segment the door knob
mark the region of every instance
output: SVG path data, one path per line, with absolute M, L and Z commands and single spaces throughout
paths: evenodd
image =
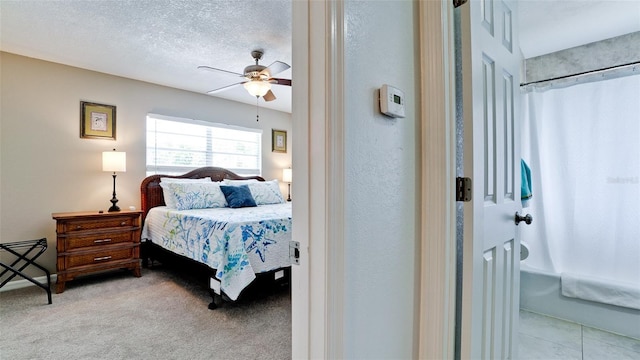
M 523 221 L 528 225 L 532 223 L 533 219 L 533 217 L 529 214 L 524 215 L 526 216 L 521 216 L 517 211 L 515 214 L 515 224 L 518 225 L 519 225 L 520 222 Z

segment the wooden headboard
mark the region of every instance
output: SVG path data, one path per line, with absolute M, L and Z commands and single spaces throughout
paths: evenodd
M 160 178 L 187 178 L 192 179 L 209 177 L 214 181 L 220 181 L 224 179 L 240 180 L 247 179 L 256 179 L 263 182 L 265 179 L 259 176 L 253 176 L 245 177 L 238 175 L 231 171 L 223 168 L 215 167 L 203 167 L 191 171 L 185 174 L 176 176 L 158 174 L 149 176 L 143 179 L 140 187 L 141 195 L 142 222 L 146 217 L 146 215 L 151 208 L 165 205 L 162 188 L 160 185 Z

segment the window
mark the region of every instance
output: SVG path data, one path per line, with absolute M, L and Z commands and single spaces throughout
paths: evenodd
M 260 175 L 262 162 L 261 155 L 261 148 L 262 130 L 241 127 L 182 118 L 171 117 L 153 114 L 147 115 L 146 166 L 147 175 L 157 174 L 178 175 L 200 167 L 213 166 L 225 168 L 241 175 Z

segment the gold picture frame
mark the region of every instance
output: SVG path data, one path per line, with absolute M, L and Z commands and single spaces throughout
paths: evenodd
M 286 153 L 287 151 L 287 132 L 284 130 L 278 130 L 272 129 L 272 152 Z
M 80 106 L 81 113 L 80 116 L 80 138 L 86 138 L 99 139 L 116 140 L 116 106 L 101 104 L 90 102 L 81 101 Z

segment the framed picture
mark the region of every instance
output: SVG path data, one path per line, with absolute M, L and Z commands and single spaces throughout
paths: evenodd
M 272 129 L 272 152 L 277 152 L 286 153 L 287 151 L 287 132 L 283 130 L 278 130 Z
M 84 138 L 116 140 L 116 107 L 111 105 L 107 105 L 81 101 L 80 130 L 81 128 L 80 137 Z

